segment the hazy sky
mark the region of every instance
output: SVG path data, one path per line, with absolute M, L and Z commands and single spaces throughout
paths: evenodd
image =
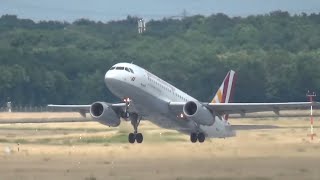
M 126 18 L 127 15 L 133 15 L 145 18 L 146 19 L 158 19 L 177 15 L 181 15 L 184 9 L 187 11 L 188 15 L 200 14 L 205 15 L 221 12 L 233 16 L 245 16 L 253 14 L 264 14 L 276 10 L 285 10 L 291 13 L 298 13 L 305 12 L 309 13 L 313 12 L 320 13 L 320 0 L 116 0 L 112 1 L 108 0 L 0 0 L 0 15 L 7 14 L 15 14 L 22 18 L 30 18 L 37 21 L 40 20 L 59 20 L 72 21 L 81 18 L 88 18 L 93 20 L 108 21 Z

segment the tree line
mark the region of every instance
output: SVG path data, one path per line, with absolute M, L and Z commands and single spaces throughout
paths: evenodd
M 20 19 L 14 15 L 3 15 L 0 19 L 0 105 L 10 100 L 16 105 L 33 105 L 38 106 L 50 103 L 66 104 L 91 103 L 98 100 L 102 100 L 111 102 L 118 101 L 106 88 L 103 80 L 105 72 L 114 64 L 118 62 L 132 62 L 147 69 L 163 79 L 202 101 L 209 101 L 220 85 L 228 70 L 233 69 L 238 73 L 234 102 L 266 102 L 289 101 L 306 101 L 306 94 L 307 90 L 319 92 L 320 88 L 320 14 L 306 14 L 292 15 L 287 12 L 276 11 L 268 14 L 243 17 L 231 17 L 220 13 L 209 16 L 196 15 L 179 19 L 172 19 L 152 20 L 147 23 L 146 33 L 138 34 L 137 29 L 138 18 L 130 16 L 123 20 L 106 22 L 94 21 L 82 19 L 73 22 L 45 21 L 35 22 L 29 19 Z

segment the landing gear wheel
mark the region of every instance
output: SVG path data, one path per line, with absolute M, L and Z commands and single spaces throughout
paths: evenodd
M 197 141 L 197 134 L 195 133 L 191 133 L 190 136 L 190 140 L 193 144 L 194 143 Z
M 129 143 L 134 143 L 136 138 L 134 133 L 129 133 L 128 138 Z
M 197 137 L 199 142 L 202 143 L 205 141 L 205 137 L 204 133 L 200 132 L 199 134 L 198 132 L 198 137 Z
M 137 133 L 136 136 L 136 142 L 138 143 L 142 143 L 143 139 L 143 135 L 141 133 Z
M 140 133 L 138 133 L 138 127 L 141 119 L 141 115 L 140 117 L 137 113 L 130 113 L 129 117 L 131 121 L 131 123 L 134 129 L 134 133 L 130 133 L 128 138 L 130 143 L 134 143 L 136 141 L 138 143 L 142 143 L 143 141 L 143 135 Z M 133 136 L 133 140 L 129 138 L 132 138 Z

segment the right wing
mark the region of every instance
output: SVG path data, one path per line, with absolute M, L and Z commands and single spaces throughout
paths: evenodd
M 91 105 L 61 105 L 49 104 L 48 107 L 55 111 L 69 111 L 78 112 L 84 117 L 86 117 L 86 113 L 89 113 Z M 125 107 L 126 107 L 126 103 L 107 103 L 115 112 L 119 113 L 123 111 L 124 111 Z
M 61 105 L 49 104 L 48 106 L 51 110 L 58 111 L 69 111 L 78 112 L 80 113 L 82 117 L 86 117 L 86 113 L 89 113 L 90 111 L 90 109 L 91 105 Z
M 87 113 L 91 110 L 90 109 L 91 105 L 59 105 L 49 104 L 48 107 L 54 110 L 61 111 L 83 111 Z

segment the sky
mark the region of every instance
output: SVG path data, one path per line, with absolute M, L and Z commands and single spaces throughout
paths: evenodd
M 288 11 L 293 14 L 298 14 L 302 12 L 311 13 L 320 13 L 320 0 L 113 0 L 115 1 L 107 0 L 0 0 L 0 16 L 6 14 L 11 14 L 18 15 L 19 18 L 28 18 L 36 21 L 45 20 L 73 21 L 81 18 L 85 18 L 97 21 L 101 21 L 105 22 L 113 20 L 125 19 L 129 15 L 141 17 L 147 20 L 154 19 L 161 19 L 165 17 L 177 16 L 182 15 L 184 10 L 187 12 L 187 15 L 193 15 L 200 14 L 205 16 L 216 13 L 223 13 L 232 16 L 245 16 L 259 14 L 265 14 L 277 10 Z

